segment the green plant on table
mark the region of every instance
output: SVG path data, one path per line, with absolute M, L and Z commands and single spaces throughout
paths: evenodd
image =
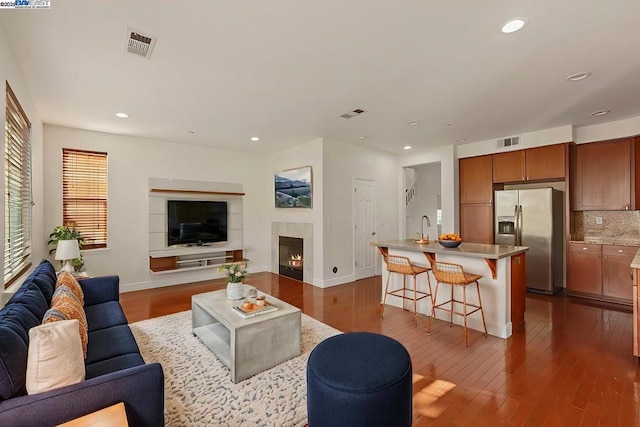
M 50 234 L 48 243 L 49 249 L 49 255 L 55 254 L 58 242 L 62 240 L 77 240 L 81 251 L 84 238 L 83 238 L 80 231 L 76 227 L 74 223 L 69 225 L 60 225 L 56 226 L 51 234 Z M 84 263 L 82 256 L 81 257 L 70 261 L 74 267 L 79 266 L 80 269 Z
M 224 272 L 227 278 L 228 282 L 233 283 L 240 283 L 245 277 L 247 272 L 244 263 L 227 263 L 220 266 L 218 270 L 220 272 Z

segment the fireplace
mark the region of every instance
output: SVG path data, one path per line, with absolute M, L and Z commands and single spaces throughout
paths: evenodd
M 303 247 L 303 239 L 299 238 L 283 236 L 279 236 L 279 274 L 301 281 L 303 280 L 303 264 L 304 260 Z

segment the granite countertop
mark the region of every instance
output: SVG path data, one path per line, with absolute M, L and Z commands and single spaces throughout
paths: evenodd
M 639 249 L 635 256 L 630 265 L 632 269 L 640 269 L 640 251 Z M 634 287 L 636 283 L 634 278 Z
M 455 255 L 480 258 L 493 259 L 499 259 L 513 256 L 527 251 L 529 248 L 524 246 L 502 245 L 467 243 L 463 242 L 458 248 L 445 248 L 436 241 L 432 241 L 426 244 L 419 244 L 410 239 L 404 240 L 386 241 L 371 243 L 376 246 L 417 252 Z
M 587 239 L 583 240 L 570 240 L 570 243 L 587 244 L 615 245 L 618 246 L 636 246 L 640 247 L 640 241 L 628 240 L 626 241 L 610 239 Z

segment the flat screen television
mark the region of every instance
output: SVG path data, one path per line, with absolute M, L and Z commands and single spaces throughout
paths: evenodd
M 168 246 L 181 245 L 203 245 L 211 243 L 227 242 L 227 227 L 228 221 L 227 202 L 219 201 L 167 200 Z

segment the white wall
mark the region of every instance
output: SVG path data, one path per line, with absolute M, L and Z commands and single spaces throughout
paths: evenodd
M 408 153 L 401 156 L 399 160 L 400 166 L 397 170 L 399 186 L 402 186 L 404 182 L 403 173 L 403 167 L 415 167 L 419 165 L 431 163 L 440 163 L 440 169 L 441 203 L 442 209 L 442 233 L 459 232 L 458 195 L 458 160 L 455 147 L 451 145 L 436 148 L 428 152 L 418 153 Z M 404 199 L 404 189 L 399 187 L 399 193 L 395 203 L 398 210 L 399 220 L 395 238 L 404 238 L 406 227 L 406 211 Z M 435 219 L 432 219 L 432 225 L 435 225 Z
M 322 139 L 316 139 L 267 156 L 266 163 L 260 185 L 261 191 L 267 196 L 263 206 L 266 212 L 270 212 L 270 219 L 265 223 L 263 232 L 267 233 L 267 238 L 271 239 L 271 222 L 313 223 L 313 258 L 313 285 L 322 286 L 323 256 L 322 243 L 323 229 L 323 210 L 324 172 L 323 143 Z M 274 174 L 279 171 L 296 168 L 305 166 L 312 166 L 312 183 L 313 205 L 311 209 L 305 208 L 275 208 L 274 193 Z
M 323 218 L 324 224 L 323 287 L 354 281 L 354 214 L 353 209 L 354 189 L 353 184 L 354 178 L 371 179 L 375 181 L 377 193 L 376 240 L 387 240 L 396 238 L 397 210 L 394 202 L 398 199 L 398 191 L 405 181 L 399 181 L 397 155 L 366 147 L 325 139 L 324 144 L 324 211 Z M 337 267 L 337 274 L 332 271 L 333 267 Z
M 244 209 L 243 222 L 245 255 L 250 261 L 249 272 L 266 271 L 269 265 L 268 220 L 268 205 L 270 197 L 264 190 L 263 179 L 265 166 L 258 156 L 248 154 L 142 138 L 45 125 L 44 130 L 44 203 L 45 209 L 44 228 L 49 231 L 62 222 L 62 202 L 61 174 L 62 148 L 70 148 L 108 152 L 108 198 L 108 249 L 85 251 L 84 255 L 86 267 L 91 275 L 119 274 L 121 281 L 121 291 L 127 291 L 203 280 L 220 277 L 216 269 L 210 269 L 162 274 L 150 274 L 149 269 L 149 245 L 148 184 L 149 177 L 199 181 L 241 183 L 246 194 L 243 198 Z
M 423 215 L 427 215 L 431 225 L 429 228 L 425 220 L 424 234 L 432 240 L 437 239 L 437 203 L 438 199 L 441 195 L 441 170 L 440 163 L 428 163 L 430 164 L 418 165 L 413 168 L 405 169 L 405 173 L 408 171 L 415 171 L 416 185 L 416 195 L 409 206 L 406 207 L 406 233 L 405 237 L 409 239 L 416 239 L 422 232 L 422 227 Z
M 43 176 L 42 172 L 43 164 L 43 144 L 42 121 L 31 96 L 29 89 L 24 82 L 23 77 L 3 32 L 0 27 L 0 123 L 2 123 L 2 139 L 4 147 L 4 136 L 6 105 L 5 81 L 8 82 L 31 123 L 32 169 L 33 193 L 33 200 L 34 204 L 32 212 L 32 255 L 33 263 L 37 264 L 47 253 L 46 243 L 49 235 L 43 229 Z M 0 211 L 4 214 L 4 197 L 0 197 Z M 0 227 L 0 237 L 4 242 L 4 227 Z M 2 194 L 4 194 L 4 180 L 0 180 L 0 185 L 3 189 Z M 0 162 L 2 170 L 2 176 L 4 176 L 4 162 Z M 0 306 L 5 296 L 3 296 Z
M 518 145 L 509 147 L 497 148 L 497 141 L 500 137 L 494 139 L 464 144 L 457 146 L 458 158 L 463 158 L 495 153 L 518 150 L 534 147 L 569 142 L 573 141 L 573 126 L 566 126 L 532 132 L 524 133 L 520 135 L 520 141 Z

